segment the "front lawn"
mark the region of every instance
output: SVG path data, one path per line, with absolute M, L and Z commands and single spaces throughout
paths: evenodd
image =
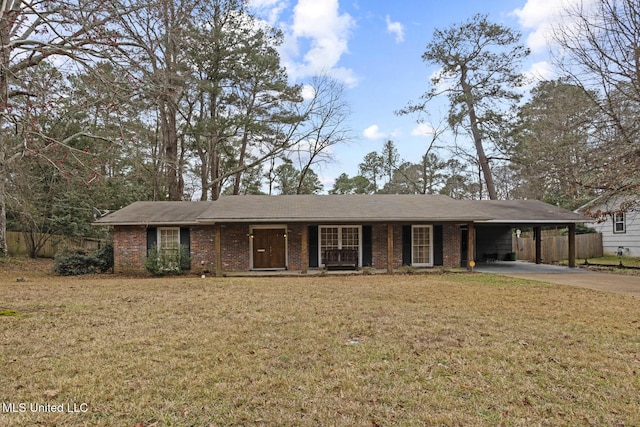
M 20 283 L 7 273 L 0 280 L 0 386 L 0 426 L 64 425 L 119 426 L 254 426 L 565 425 L 640 425 L 640 307 L 637 298 L 482 274 L 445 274 L 441 275 L 260 278 L 195 278 L 131 279 L 120 277 L 76 278 L 36 277 Z

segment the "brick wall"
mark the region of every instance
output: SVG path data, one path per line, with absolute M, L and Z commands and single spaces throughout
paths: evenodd
M 377 269 L 387 269 L 387 224 L 372 224 L 372 259 L 373 267 Z
M 402 224 L 393 224 L 393 266 L 394 270 L 402 268 L 403 264 L 403 253 L 402 228 Z
M 456 268 L 461 266 L 461 231 L 459 226 L 455 224 L 443 224 L 443 267 Z
M 297 271 L 302 269 L 302 231 L 303 225 L 299 224 L 293 224 L 288 226 L 287 234 L 288 252 L 288 269 L 291 270 Z M 303 227 L 307 227 L 306 223 Z M 309 243 L 304 242 L 305 245 Z
M 249 240 L 250 232 L 248 224 L 236 224 L 232 225 L 221 225 L 222 267 L 223 271 L 246 271 L 250 269 L 249 244 Z
M 216 258 L 214 226 L 192 226 L 190 229 L 190 245 L 191 267 L 191 271 L 195 273 L 211 272 L 215 270 L 215 262 Z
M 145 272 L 144 263 L 146 256 L 146 226 L 114 226 L 114 260 L 116 272 Z M 250 269 L 250 246 L 249 242 L 250 228 L 247 223 L 221 226 L 222 266 L 223 271 L 246 271 Z M 192 272 L 215 271 L 216 254 L 214 226 L 190 226 L 191 263 Z M 454 224 L 443 224 L 443 263 L 445 267 L 460 267 L 460 227 Z M 307 225 L 294 224 L 287 226 L 288 260 L 288 269 L 298 272 L 302 267 L 302 227 Z M 373 267 L 379 269 L 387 269 L 387 224 L 372 224 L 372 257 Z M 393 224 L 393 266 L 396 270 L 402 267 L 402 224 Z
M 144 264 L 147 255 L 146 240 L 146 226 L 115 226 L 113 231 L 114 249 L 114 271 L 120 273 L 141 272 L 145 271 Z

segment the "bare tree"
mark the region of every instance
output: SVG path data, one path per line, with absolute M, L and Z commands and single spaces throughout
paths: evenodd
M 306 181 L 307 174 L 313 172 L 312 166 L 331 159 L 330 149 L 337 144 L 349 141 L 351 136 L 346 124 L 350 111 L 349 107 L 344 98 L 344 86 L 327 75 L 316 75 L 306 87 L 310 95 L 299 107 L 298 112 L 299 116 L 304 118 L 304 124 L 300 130 L 301 134 L 297 137 L 299 141 L 291 148 L 292 155 L 298 159 L 300 174 L 297 191 L 301 192 Z
M 32 127 L 30 131 L 19 134 L 15 131 L 20 125 L 20 117 L 15 115 L 13 107 L 17 99 L 31 96 L 18 84 L 25 79 L 25 72 L 48 58 L 66 58 L 67 64 L 84 64 L 97 57 L 104 57 L 104 51 L 110 48 L 115 42 L 104 29 L 113 16 L 102 3 L 88 0 L 29 1 L 23 0 L 4 1 L 0 7 L 0 257 L 7 254 L 6 236 L 6 182 L 12 168 L 19 163 L 26 153 L 46 157 L 46 151 L 35 145 L 43 142 L 47 145 L 66 146 L 78 136 L 87 133 L 80 129 L 75 135 L 67 135 L 62 141 L 51 138 L 30 138 L 33 132 L 40 133 L 38 127 Z M 127 9 L 117 11 L 121 14 L 126 14 Z
M 636 0 L 597 0 L 593 2 L 581 1 L 565 10 L 566 15 L 563 24 L 554 27 L 553 38 L 558 45 L 554 52 L 555 61 L 561 70 L 571 78 L 571 82 L 582 88 L 585 95 L 591 97 L 602 113 L 602 119 L 593 123 L 599 128 L 594 135 L 600 138 L 600 145 L 597 169 L 584 176 L 585 185 L 596 191 L 603 192 L 611 197 L 633 195 L 636 200 L 640 187 L 640 124 L 638 117 L 640 110 L 640 3 Z
M 185 149 L 181 144 L 183 137 L 180 127 L 180 105 L 184 95 L 189 71 L 185 57 L 185 49 L 188 39 L 185 29 L 189 26 L 201 2 L 197 0 L 162 0 L 158 1 L 142 0 L 124 1 L 110 0 L 108 4 L 116 18 L 108 28 L 117 41 L 118 55 L 111 58 L 130 72 L 131 80 L 137 82 L 138 96 L 146 101 L 149 108 L 156 116 L 160 145 L 157 177 L 155 185 L 157 197 L 172 200 L 182 200 L 184 187 L 183 174 Z M 129 10 L 128 14 L 116 14 L 116 10 Z

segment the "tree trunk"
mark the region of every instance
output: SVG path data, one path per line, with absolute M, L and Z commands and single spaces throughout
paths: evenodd
M 8 86 L 10 54 L 10 47 L 6 45 L 10 39 L 10 33 L 12 21 L 15 17 L 14 13 L 3 10 L 0 19 L 0 35 L 2 42 L 0 54 L 0 154 L 0 257 L 8 256 L 8 248 L 6 230 L 6 178 L 8 173 L 7 160 L 7 141 L 5 141 L 3 132 L 5 125 L 4 120 L 8 107 Z
M 4 175 L 4 153 L 0 151 L 0 257 L 4 257 L 8 256 L 8 249 L 6 229 L 6 208 L 5 191 L 6 191 Z
M 235 174 L 234 181 L 233 195 L 239 195 L 242 176 L 242 171 L 240 168 L 244 167 L 244 163 L 248 142 L 248 131 L 245 127 L 245 131 L 242 140 L 241 147 L 239 155 L 238 163 L 239 171 Z
M 495 200 L 497 199 L 497 195 L 490 165 L 485 153 L 482 140 L 481 132 L 479 128 L 478 121 L 473 100 L 473 95 L 470 87 L 465 78 L 466 74 L 463 68 L 461 80 L 461 85 L 463 89 L 464 98 L 467 105 L 472 135 L 477 153 L 480 166 L 490 199 Z
M 176 110 L 171 104 L 171 102 L 165 102 L 160 108 L 160 114 L 162 134 L 164 150 L 164 159 L 166 167 L 166 175 L 168 190 L 168 198 L 172 201 L 178 201 L 182 200 L 182 194 L 179 183 L 178 150 L 178 146 L 176 122 Z

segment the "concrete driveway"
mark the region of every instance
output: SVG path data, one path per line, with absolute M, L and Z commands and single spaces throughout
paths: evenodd
M 474 270 L 477 272 L 497 274 L 564 285 L 576 286 L 601 291 L 630 295 L 640 299 L 640 276 L 596 272 L 580 268 L 570 268 L 561 266 L 531 263 L 519 261 L 513 262 L 498 262 L 478 264 Z

